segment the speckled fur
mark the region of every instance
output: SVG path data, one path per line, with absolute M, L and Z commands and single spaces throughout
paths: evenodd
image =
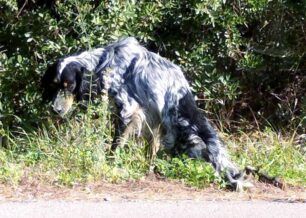
M 116 134 L 112 148 L 115 149 L 118 145 L 122 146 L 130 135 L 141 136 L 150 129 L 152 133 L 158 133 L 159 137 L 154 143 L 162 144 L 165 148 L 187 153 L 190 157 L 203 159 L 211 163 L 218 174 L 224 174 L 229 183 L 235 188 L 240 189 L 246 186 L 238 169 L 229 158 L 225 149 L 216 132 L 203 114 L 197 107 L 189 85 L 183 74 L 182 70 L 176 65 L 157 54 L 151 52 L 139 44 L 135 38 L 130 37 L 118 41 L 103 48 L 96 49 L 62 59 L 57 63 L 56 72 L 53 77 L 49 75 L 44 77 L 56 79 L 59 84 L 66 78 L 70 78 L 72 74 L 75 75 L 75 90 L 69 90 L 81 99 L 89 92 L 89 86 L 93 87 L 94 94 L 106 93 L 115 103 L 120 118 L 116 128 Z M 94 76 L 89 85 L 88 75 Z M 77 73 L 70 71 L 68 69 L 76 69 Z M 80 75 L 82 79 L 78 82 Z

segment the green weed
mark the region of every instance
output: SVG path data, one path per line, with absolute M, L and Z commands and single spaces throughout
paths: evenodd
M 268 129 L 263 132 L 254 132 L 251 134 L 243 134 L 237 137 L 228 140 L 228 145 L 231 149 L 235 160 L 237 162 L 242 166 L 250 165 L 255 167 L 269 175 L 283 178 L 287 183 L 298 185 L 306 185 L 306 178 L 305 151 L 302 150 L 301 145 L 295 145 L 292 138 L 283 137 Z
M 165 157 L 161 159 L 156 159 L 156 167 L 158 172 L 167 177 L 173 179 L 178 179 L 185 184 L 201 188 L 205 187 L 212 183 L 216 183 L 221 187 L 225 187 L 226 183 L 215 175 L 214 171 L 211 165 L 203 161 L 191 159 L 184 155 L 180 157 L 169 158 L 171 157 Z
M 108 149 L 112 140 L 113 126 L 106 103 L 96 107 L 90 105 L 86 114 L 81 112 L 76 116 L 61 123 L 50 120 L 35 131 L 28 132 L 20 129 L 12 134 L 7 134 L 8 138 L 6 146 L 0 148 L 0 182 L 10 184 L 18 185 L 21 180 L 36 180 L 48 184 L 70 186 L 98 181 L 119 182 L 142 178 L 150 171 L 150 161 L 147 154 L 147 147 L 146 143 L 130 140 L 125 148 L 118 148 L 115 153 L 110 153 Z M 301 185 L 306 185 L 305 153 L 289 139 L 283 138 L 270 130 L 250 134 L 243 134 L 239 136 L 224 136 L 232 157 L 242 168 L 248 165 L 252 165 L 273 176 L 277 176 L 292 184 Z M 157 172 L 170 179 L 177 179 L 188 185 L 202 188 L 212 183 L 216 184 L 221 188 L 226 186 L 225 182 L 215 175 L 212 166 L 204 161 L 191 159 L 186 156 L 172 157 L 161 151 L 153 163 Z

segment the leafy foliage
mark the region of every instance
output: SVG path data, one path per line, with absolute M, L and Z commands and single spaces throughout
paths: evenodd
M 182 66 L 193 86 L 195 92 L 199 97 L 199 105 L 208 112 L 213 112 L 211 118 L 226 119 L 230 125 L 232 120 L 238 121 L 242 119 L 254 120 L 254 116 L 261 121 L 268 121 L 269 125 L 280 127 L 288 125 L 295 128 L 305 116 L 305 41 L 304 24 L 306 5 L 303 1 L 256 0 L 232 1 L 199 0 L 187 1 L 182 0 L 162 1 L 109 1 L 95 2 L 80 0 L 59 1 L 55 6 L 60 18 L 56 19 L 47 7 L 39 7 L 45 1 L 39 1 L 36 8 L 31 4 L 28 10 L 21 13 L 20 0 L 18 9 L 14 0 L 1 2 L 0 36 L 1 50 L 1 113 L 5 116 L 4 121 L 10 127 L 17 116 L 22 120 L 42 117 L 39 90 L 39 80 L 47 65 L 59 57 L 88 48 L 104 45 L 118 38 L 130 35 L 135 36 L 150 49 L 167 57 Z M 268 122 L 261 122 L 264 126 Z

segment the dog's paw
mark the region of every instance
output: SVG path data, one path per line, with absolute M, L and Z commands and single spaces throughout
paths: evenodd
M 234 190 L 238 192 L 242 192 L 247 189 L 249 189 L 255 186 L 250 182 L 246 180 L 242 179 L 238 179 L 240 180 L 232 181 L 234 182 L 230 185 L 234 188 Z
M 254 185 L 252 183 L 245 179 L 245 174 L 240 172 L 233 175 L 233 173 L 227 173 L 227 176 L 226 176 L 230 186 L 234 191 L 241 192 L 245 190 L 253 187 Z

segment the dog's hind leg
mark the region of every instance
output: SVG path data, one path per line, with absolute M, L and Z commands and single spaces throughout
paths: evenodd
M 224 173 L 225 178 L 233 188 L 240 191 L 245 187 L 249 187 L 252 185 L 242 179 L 242 174 L 238 168 L 230 159 L 225 149 L 216 132 L 203 114 L 199 111 L 191 94 L 188 94 L 180 100 L 178 112 L 178 118 L 177 122 L 178 130 L 180 134 L 179 140 L 185 144 L 185 150 L 190 157 L 195 158 L 200 158 L 204 159 L 212 164 L 218 174 Z
M 227 181 L 228 181 L 230 186 L 234 189 L 238 191 L 242 191 L 244 187 L 248 187 L 251 185 L 242 179 L 243 175 L 238 168 L 230 159 L 223 145 L 216 135 L 211 138 L 208 138 L 204 140 L 200 137 L 198 133 L 190 133 L 190 135 L 186 137 L 186 152 L 190 157 L 200 159 L 204 159 L 212 164 L 218 176 L 224 176 Z

